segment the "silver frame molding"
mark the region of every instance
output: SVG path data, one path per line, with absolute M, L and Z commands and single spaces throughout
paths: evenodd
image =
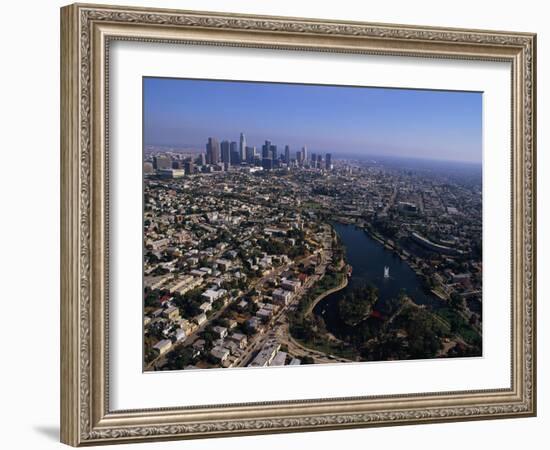
M 536 210 L 536 132 L 535 127 L 536 35 L 529 33 L 439 28 L 235 14 L 75 4 L 61 8 L 61 441 L 74 446 L 158 440 L 336 429 L 359 427 L 534 416 L 536 412 Z M 109 409 L 108 386 L 108 269 L 108 188 L 108 68 L 109 44 L 114 40 L 128 40 L 344 53 L 399 55 L 420 57 L 507 61 L 512 66 L 512 237 L 512 386 L 508 389 L 439 393 L 413 393 L 406 395 L 294 401 L 149 410 L 113 411 Z

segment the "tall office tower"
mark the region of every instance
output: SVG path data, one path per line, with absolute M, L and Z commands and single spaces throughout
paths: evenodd
M 302 166 L 303 162 L 302 156 L 303 158 L 303 152 L 301 151 L 296 151 L 296 161 L 298 165 L 298 166 Z
M 316 154 L 314 153 L 312 153 L 311 156 L 310 166 L 314 168 L 316 167 Z
M 332 164 L 331 157 L 331 153 L 326 153 L 325 158 L 325 168 L 327 171 L 332 170 Z
M 264 170 L 271 170 L 273 167 L 273 160 L 270 158 L 263 158 L 262 161 L 262 166 Z
M 193 174 L 194 172 L 194 163 L 192 159 L 191 158 L 185 161 L 184 160 L 183 166 L 186 174 Z
M 270 147 L 271 157 L 275 166 L 275 163 L 278 159 L 277 146 L 275 145 L 271 145 Z
M 219 143 L 216 138 L 209 137 L 208 142 L 206 145 L 206 164 L 218 164 L 220 161 L 220 147 Z
M 270 148 L 271 158 L 271 166 L 272 168 L 279 167 L 279 156 L 277 152 L 277 147 L 276 145 L 272 145 Z
M 254 163 L 254 161 L 256 154 L 256 148 L 253 146 L 247 146 L 245 149 L 245 159 L 247 163 L 252 164 Z
M 239 151 L 237 142 L 232 141 L 230 144 L 231 160 L 233 164 L 239 164 L 242 162 L 240 150 Z
M 246 159 L 246 138 L 244 134 L 244 133 L 241 132 L 240 135 L 239 147 L 240 153 L 240 158 L 241 162 L 245 161 Z
M 266 140 L 264 145 L 262 147 L 262 159 L 265 158 L 271 158 L 270 151 L 271 153 L 271 141 L 267 140 Z
M 322 155 L 320 154 L 318 155 L 317 156 L 317 162 L 316 167 L 320 169 L 322 168 Z
M 286 145 L 285 148 L 285 152 L 284 159 L 286 164 L 289 165 L 290 163 L 290 149 L 289 145 Z
M 206 155 L 203 153 L 201 153 L 198 158 L 197 161 L 199 165 L 204 166 L 206 165 Z
M 308 147 L 304 146 L 302 148 L 302 160 L 304 164 L 307 163 L 307 148 Z
M 272 148 L 271 141 L 267 140 L 266 140 L 264 145 L 262 147 L 262 167 L 267 170 L 271 169 L 273 165 L 272 152 Z
M 172 161 L 170 157 L 166 155 L 160 155 L 158 156 L 154 156 L 153 159 L 153 167 L 157 170 L 166 169 L 170 169 L 172 166 Z
M 221 148 L 221 162 L 223 162 L 229 164 L 231 163 L 230 146 L 230 145 L 229 141 L 225 140 L 223 141 L 222 141 L 220 146 Z

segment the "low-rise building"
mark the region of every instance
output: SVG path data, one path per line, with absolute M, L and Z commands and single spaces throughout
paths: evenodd
M 256 314 L 257 317 L 264 320 L 269 320 L 273 315 L 273 310 L 265 308 L 261 308 L 263 309 L 258 310 Z
M 207 318 L 205 314 L 204 313 L 197 315 L 194 319 L 195 321 L 199 326 L 203 324 L 207 321 Z
M 212 303 L 222 297 L 226 291 L 224 290 L 217 290 L 209 289 L 203 293 L 202 293 L 201 297 L 210 303 Z
M 159 341 L 153 346 L 154 349 L 158 351 L 160 355 L 164 354 L 171 349 L 172 345 L 172 341 L 168 339 L 164 339 Z
M 215 261 L 217 265 L 221 270 L 226 271 L 230 268 L 231 268 L 232 262 L 228 260 L 224 259 L 219 259 Z
M 222 339 L 224 339 L 227 335 L 228 333 L 227 328 L 220 326 L 215 326 L 211 329 Z
M 275 289 L 272 294 L 273 301 L 278 304 L 284 305 L 288 305 L 292 299 L 292 295 L 291 291 L 286 290 L 282 289 Z
M 257 317 L 253 317 L 249 319 L 246 322 L 247 327 L 254 331 L 255 332 L 259 331 L 261 324 L 260 319 Z
M 230 340 L 236 342 L 241 349 L 244 349 L 247 345 L 247 336 L 241 333 L 233 333 L 227 338 Z
M 251 367 L 264 367 L 269 366 L 280 348 L 280 344 L 275 341 L 268 341 L 262 348 L 260 351 L 249 365 Z
M 278 351 L 273 358 L 272 362 L 271 362 L 270 366 L 284 366 L 286 362 L 287 354 L 287 353 L 282 351 Z
M 177 342 L 181 342 L 185 340 L 187 337 L 186 333 L 183 329 L 179 328 L 178 328 L 175 333 L 175 337 Z
M 176 320 L 180 318 L 179 311 L 179 310 L 176 306 L 171 306 L 164 310 L 163 315 L 165 317 L 170 320 Z
M 211 349 L 210 354 L 210 355 L 221 362 L 225 361 L 229 356 L 231 352 L 227 349 L 223 347 L 216 346 Z
M 281 287 L 286 290 L 288 291 L 295 292 L 300 288 L 301 284 L 302 283 L 298 280 L 281 279 Z
M 199 307 L 203 312 L 204 313 L 205 313 L 212 310 L 212 305 L 209 301 L 202 303 Z

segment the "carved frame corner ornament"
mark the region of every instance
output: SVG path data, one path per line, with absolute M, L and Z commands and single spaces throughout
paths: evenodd
M 536 121 L 536 35 L 527 33 L 424 27 L 218 13 L 75 4 L 61 8 L 61 275 L 61 441 L 74 446 L 153 440 L 191 438 L 299 431 L 511 417 L 536 415 L 536 185 Z M 114 40 L 128 40 L 344 53 L 403 55 L 416 57 L 508 61 L 512 69 L 512 302 L 512 384 L 509 389 L 334 399 L 324 399 L 152 410 L 110 411 L 108 394 L 107 271 L 107 198 L 108 128 L 107 93 L 109 45 Z

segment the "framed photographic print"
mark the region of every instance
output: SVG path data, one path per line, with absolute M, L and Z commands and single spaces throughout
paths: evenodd
M 84 445 L 527 416 L 536 414 L 535 287 L 535 85 L 536 36 L 529 33 L 457 29 L 76 4 L 61 9 L 62 315 L 61 439 L 69 445 Z

